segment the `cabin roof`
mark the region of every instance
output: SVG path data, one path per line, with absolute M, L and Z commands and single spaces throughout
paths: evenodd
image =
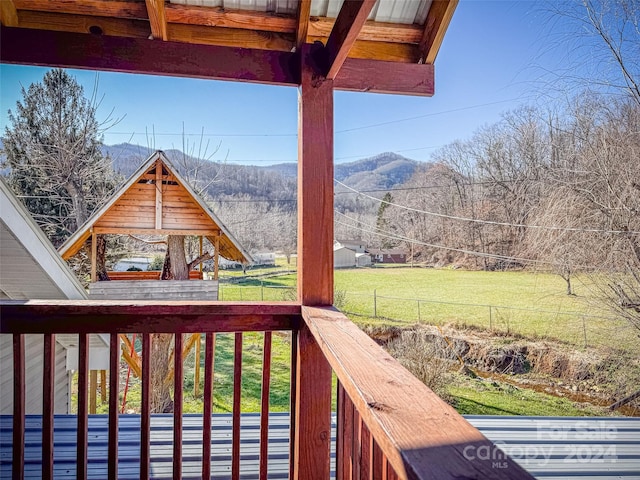
M 83 224 L 59 249 L 61 256 L 66 260 L 77 253 L 93 232 L 100 234 L 151 234 L 200 235 L 206 237 L 215 246 L 215 238 L 219 239 L 220 255 L 230 260 L 246 263 L 252 262 L 251 257 L 241 246 L 211 209 L 180 174 L 162 151 L 156 151 L 141 165 L 110 199 Z
M 0 178 L 0 197 L 2 206 L 0 213 L 0 297 L 19 300 L 30 299 L 86 299 L 87 295 L 81 284 L 22 204 Z

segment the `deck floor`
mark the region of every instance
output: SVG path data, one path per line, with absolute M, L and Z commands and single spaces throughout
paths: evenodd
M 537 478 L 548 480 L 573 479 L 640 479 L 640 418 L 601 418 L 468 416 L 469 421 Z M 59 479 L 76 478 L 76 415 L 56 415 L 54 426 L 54 478 Z M 173 418 L 171 414 L 151 416 L 151 473 L 153 479 L 172 479 Z M 287 479 L 289 474 L 289 413 L 274 413 L 269 416 L 269 479 Z M 121 415 L 119 422 L 119 479 L 139 479 L 140 415 Z M 232 419 L 231 414 L 215 414 L 213 418 L 212 441 L 212 479 L 229 479 L 231 474 L 231 441 Z M 185 414 L 183 426 L 183 478 L 201 478 L 202 414 Z M 89 415 L 88 472 L 91 479 L 107 478 L 107 415 Z M 241 479 L 258 479 L 259 451 L 259 414 L 241 414 Z M 28 415 L 26 423 L 25 479 L 41 479 L 41 416 Z M 11 478 L 12 430 L 12 416 L 0 416 L 0 478 Z M 487 452 L 470 452 L 469 455 L 486 456 Z M 495 459 L 495 469 L 501 466 L 499 454 Z M 332 441 L 335 446 L 335 429 Z M 332 463 L 335 457 L 332 447 Z

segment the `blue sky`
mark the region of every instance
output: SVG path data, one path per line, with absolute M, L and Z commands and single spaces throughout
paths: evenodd
M 436 62 L 436 95 L 431 98 L 340 92 L 335 92 L 335 162 L 351 161 L 391 150 L 417 160 L 428 160 L 434 150 L 457 139 L 466 139 L 479 127 L 499 120 L 500 114 L 521 104 L 535 102 L 542 84 L 537 80 L 543 70 L 556 68 L 561 56 L 561 48 L 552 48 L 548 25 L 549 17 L 532 1 L 508 1 L 460 0 Z M 295 161 L 297 154 L 297 92 L 296 88 L 101 72 L 99 76 L 99 95 L 103 97 L 98 115 L 101 120 L 110 115 L 122 120 L 104 134 L 105 144 L 129 142 L 164 149 L 183 147 L 183 127 L 189 153 L 207 152 L 210 156 L 220 144 L 212 159 L 234 163 L 262 165 Z M 41 80 L 46 68 L 0 65 L 0 102 L 2 131 L 7 123 L 7 109 L 13 109 L 20 98 L 20 86 Z M 71 71 L 89 94 L 92 90 L 96 74 L 88 71 Z

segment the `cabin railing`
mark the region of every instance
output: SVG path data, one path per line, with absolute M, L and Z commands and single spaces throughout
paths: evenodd
M 119 333 L 142 334 L 142 389 L 140 443 L 140 478 L 150 478 L 150 354 L 154 333 L 175 334 L 175 352 L 181 351 L 183 333 L 205 333 L 205 356 L 202 459 L 202 478 L 211 478 L 211 436 L 214 339 L 215 333 L 233 333 L 235 346 L 233 376 L 231 479 L 240 479 L 240 430 L 243 333 L 264 331 L 260 432 L 259 479 L 267 478 L 268 468 L 267 456 L 271 331 L 290 331 L 292 335 L 291 372 L 290 478 L 301 480 L 330 478 L 332 371 L 338 378 L 336 452 L 335 470 L 337 479 L 508 478 L 531 478 L 523 469 L 503 454 L 498 461 L 479 452 L 496 452 L 497 447 L 405 369 L 341 313 L 333 308 L 307 307 L 289 303 L 245 303 L 194 302 L 48 301 L 2 301 L 0 305 L 0 332 L 13 334 L 14 384 L 12 478 L 24 479 L 25 453 L 25 381 L 24 334 L 44 334 L 44 354 L 42 433 L 42 479 L 54 477 L 54 456 L 53 373 L 55 334 L 79 334 L 77 449 L 77 479 L 87 478 L 89 417 L 88 412 L 89 334 L 98 333 L 110 334 L 109 414 L 108 423 L 108 478 L 117 478 L 118 459 Z M 183 356 L 174 354 L 173 479 L 182 477 L 182 404 Z

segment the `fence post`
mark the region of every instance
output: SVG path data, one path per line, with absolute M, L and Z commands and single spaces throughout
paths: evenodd
M 584 339 L 584 348 L 587 348 L 588 345 L 587 338 L 586 323 L 585 318 L 583 315 L 582 318 L 583 333 Z
M 492 325 L 492 308 L 493 307 L 489 306 L 489 318 L 490 328 L 491 332 L 493 330 Z
M 377 298 L 376 289 L 374 289 L 374 318 L 377 318 Z

